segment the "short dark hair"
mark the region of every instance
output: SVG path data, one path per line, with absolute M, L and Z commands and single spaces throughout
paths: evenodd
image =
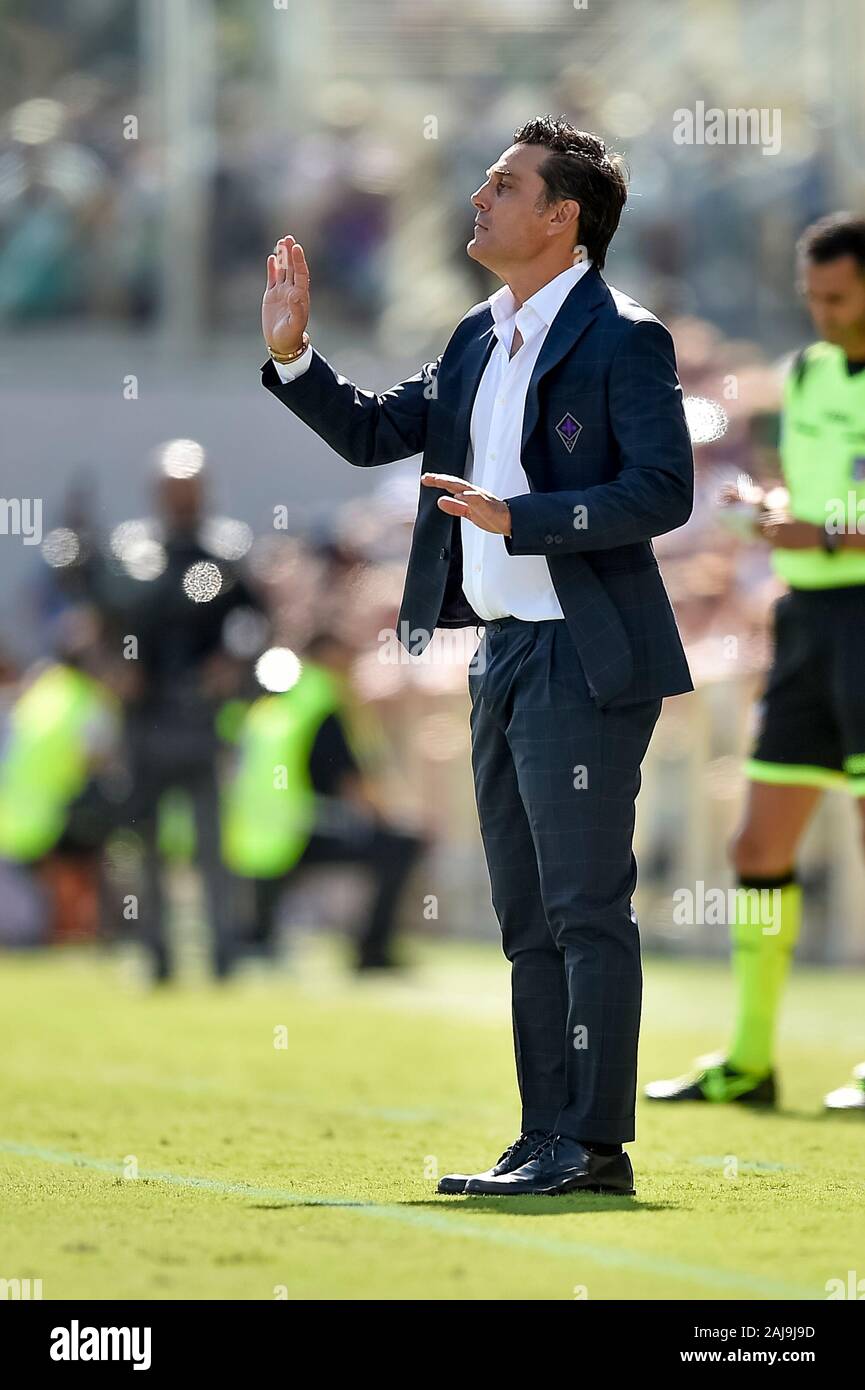
M 865 218 L 849 212 L 839 212 L 825 216 L 809 226 L 802 234 L 797 243 L 797 259 L 801 269 L 807 261 L 817 264 L 824 264 L 849 255 L 855 259 L 860 272 L 865 273 Z
M 575 199 L 580 205 L 578 244 L 585 246 L 588 255 L 599 269 L 603 268 L 609 244 L 617 228 L 627 197 L 627 186 L 623 163 L 619 155 L 608 154 L 604 140 L 595 134 L 577 129 L 566 117 L 546 115 L 532 119 L 514 132 L 514 143 L 543 146 L 550 152 L 537 169 L 546 186 L 543 202 L 545 206 L 566 199 Z

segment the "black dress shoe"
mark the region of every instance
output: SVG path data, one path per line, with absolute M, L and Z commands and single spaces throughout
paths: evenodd
M 375 956 L 373 957 L 362 957 L 355 960 L 354 968 L 357 973 L 363 973 L 369 971 L 397 971 L 403 968 L 400 963 L 389 957 Z
M 547 1136 L 545 1131 L 530 1131 L 519 1136 L 517 1140 L 507 1148 L 494 1166 L 482 1173 L 474 1175 L 448 1174 L 440 1179 L 436 1191 L 443 1194 L 458 1194 L 463 1193 L 468 1182 L 477 1179 L 487 1179 L 508 1173 L 522 1165 L 538 1147 Z
M 624 1153 L 605 1157 L 588 1149 L 577 1140 L 561 1135 L 549 1135 L 522 1166 L 501 1175 L 485 1174 L 470 1178 L 465 1187 L 465 1195 L 559 1195 L 579 1191 L 634 1196 L 634 1178 L 629 1156 Z

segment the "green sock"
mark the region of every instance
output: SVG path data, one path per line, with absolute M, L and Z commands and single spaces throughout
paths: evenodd
M 742 881 L 736 893 L 735 919 L 731 925 L 734 973 L 737 989 L 737 1008 L 733 1040 L 727 1059 L 732 1068 L 761 1077 L 772 1069 L 776 1018 L 801 923 L 802 887 L 788 876 L 783 879 Z

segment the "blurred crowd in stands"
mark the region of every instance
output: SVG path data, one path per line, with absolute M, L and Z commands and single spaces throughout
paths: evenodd
M 71 33 L 71 5 L 20 7 L 0 69 L 7 105 L 0 130 L 0 322 L 31 323 L 67 316 L 146 326 L 160 316 L 163 266 L 183 228 L 165 220 L 173 180 L 201 179 L 204 208 L 199 254 L 208 271 L 204 311 L 211 327 L 246 331 L 267 247 L 288 230 L 303 242 L 316 277 L 316 313 L 382 342 L 433 345 L 453 322 L 454 306 L 490 292 L 486 276 L 463 252 L 474 216 L 468 198 L 527 111 L 560 111 L 624 151 L 631 174 L 631 200 L 619 232 L 609 274 L 665 318 L 686 314 L 707 318 L 730 337 L 755 334 L 774 351 L 803 323 L 789 293 L 793 244 L 800 229 L 839 201 L 839 147 L 846 149 L 833 90 L 821 90 L 813 75 L 840 30 L 814 28 L 804 53 L 797 27 L 809 21 L 804 1 L 726 8 L 717 44 L 706 7 L 648 7 L 626 0 L 578 14 L 552 0 L 531 7 L 479 3 L 470 16 L 453 0 L 418 7 L 401 0 L 366 0 L 289 15 L 238 1 L 199 6 L 212 59 L 196 71 L 196 111 L 173 105 L 167 94 L 189 82 L 172 64 L 171 30 L 162 31 L 144 7 L 87 0 Z M 783 140 L 769 159 L 757 145 L 680 145 L 673 140 L 674 110 L 692 103 L 762 107 L 768 90 L 783 107 Z
M 842 109 L 820 77 L 822 19 L 804 0 L 726 7 L 717 23 L 709 6 L 511 4 L 358 0 L 352 6 L 260 7 L 232 0 L 190 8 L 210 17 L 212 56 L 196 72 L 199 126 L 184 133 L 203 180 L 203 326 L 226 336 L 253 333 L 267 250 L 288 230 L 304 243 L 315 281 L 315 314 L 333 338 L 413 365 L 438 353 L 460 313 L 496 287 L 464 251 L 474 213 L 468 199 L 517 126 L 533 112 L 562 112 L 626 152 L 632 193 L 606 274 L 664 318 L 675 338 L 697 461 L 696 505 L 689 525 L 655 543 L 698 686 L 756 676 L 767 661 L 767 613 L 777 591 L 764 545 L 748 545 L 718 525 L 715 496 L 741 473 L 774 477 L 781 354 L 799 348 L 809 330 L 793 291 L 793 244 L 803 226 L 845 199 L 839 183 Z M 460 930 L 489 913 L 471 796 L 465 679 L 475 631 L 455 658 L 436 641 L 421 660 L 391 659 L 381 639 L 395 624 L 417 497 L 417 462 L 396 465 L 369 479 L 374 501 L 340 503 L 326 533 L 278 530 L 256 537 L 242 520 L 214 516 L 193 442 L 160 451 L 153 514 L 104 531 L 86 484 L 68 495 L 65 515 L 49 517 L 27 622 L 38 629 L 41 661 L 23 671 L 10 651 L 0 662 L 0 942 L 130 937 L 144 944 L 154 980 L 173 975 L 164 865 L 199 864 L 213 972 L 224 979 L 247 957 L 274 952 L 281 896 L 303 863 L 353 865 L 368 881 L 350 905 L 354 965 L 384 969 L 398 962 L 398 922 L 449 929 L 436 900 L 464 880 Z M 165 96 L 181 79 L 143 4 L 11 4 L 8 44 L 0 59 L 6 107 L 0 130 L 0 331 L 51 333 L 55 325 L 155 330 L 164 314 L 170 162 L 182 147 L 180 127 L 164 128 Z M 768 90 L 784 100 L 784 143 L 771 160 L 758 148 L 675 145 L 672 110 L 694 99 L 750 107 Z M 249 850 L 292 802 L 291 852 L 258 863 Z M 264 787 L 260 765 L 284 767 L 285 787 Z M 446 841 L 447 873 L 429 867 Z
M 281 892 L 300 863 L 354 865 L 369 877 L 369 891 L 355 915 L 354 962 L 358 969 L 394 968 L 395 917 L 404 881 L 424 848 L 424 835 L 390 816 L 371 778 L 384 736 L 379 723 L 364 712 L 349 676 L 389 611 L 387 578 L 374 570 L 371 584 L 361 555 L 333 537 L 322 541 L 265 539 L 256 544 L 246 525 L 208 512 L 203 452 L 193 440 L 174 440 L 157 451 L 153 516 L 122 522 L 105 537 L 96 534 L 80 491 L 70 498 L 67 517 L 45 537 L 33 613 L 42 630 L 44 657 L 23 673 L 4 665 L 0 717 L 0 940 L 13 945 L 101 937 L 135 936 L 146 949 L 153 980 L 168 981 L 175 974 L 165 872 L 174 861 L 190 861 L 200 870 L 213 974 L 226 979 L 245 956 L 277 951 Z
M 145 948 L 153 980 L 173 978 L 171 865 L 198 866 L 213 973 L 226 979 L 246 958 L 276 954 L 285 892 L 309 866 L 350 866 L 367 879 L 349 911 L 354 964 L 360 969 L 395 967 L 406 885 L 431 848 L 454 835 L 477 852 L 468 783 L 454 790 L 453 774 L 467 778 L 466 668 L 479 639 L 476 629 L 437 635 L 424 657 L 412 659 L 392 640 L 418 494 L 417 464 L 398 464 L 375 478 L 373 498 L 339 505 L 327 533 L 259 535 L 239 520 L 215 515 L 209 504 L 203 449 L 193 440 L 177 439 L 155 449 L 153 516 L 127 520 L 100 535 L 92 502 L 79 486 L 42 542 L 31 610 L 43 657 L 23 672 L 6 661 L 0 693 L 0 941 L 25 944 L 80 938 L 135 939 Z M 655 542 L 698 684 L 741 679 L 766 663 L 768 608 L 776 590 L 765 548 L 746 544 L 719 526 L 716 498 L 721 486 L 747 471 L 765 480 L 773 476 L 778 374 L 742 345 L 726 344 L 701 320 L 674 323 L 697 458 L 696 507 L 687 527 Z M 435 874 L 429 869 L 414 880 L 413 921 L 420 927 Z M 741 396 L 765 403 L 760 413 L 739 408 Z

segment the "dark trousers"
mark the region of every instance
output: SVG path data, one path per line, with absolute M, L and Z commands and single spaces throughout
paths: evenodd
M 406 881 L 425 847 L 421 838 L 378 821 L 348 814 L 342 828 L 314 832 L 295 870 L 281 877 L 255 880 L 255 923 L 252 944 L 273 948 L 278 904 L 285 888 L 297 871 L 309 866 L 328 864 L 359 866 L 367 870 L 372 882 L 372 891 L 366 915 L 356 924 L 355 936 L 357 961 L 364 966 L 385 965 L 391 962 L 397 910 Z
M 642 981 L 638 927 L 631 899 L 638 877 L 632 844 L 641 763 L 662 706 L 659 698 L 601 711 L 592 702 L 580 661 L 564 620 L 526 622 L 511 618 L 488 623 L 470 674 L 472 759 L 479 819 L 504 952 L 512 967 L 513 1033 L 524 1130 L 539 1129 L 610 1143 L 633 1141 Z
M 142 889 L 139 925 L 141 939 L 151 958 L 155 977 L 167 980 L 173 972 L 169 940 L 162 862 L 158 843 L 159 803 L 166 790 L 183 790 L 190 798 L 196 833 L 196 860 L 203 886 L 209 926 L 212 972 L 219 978 L 230 973 L 236 954 L 232 877 L 222 862 L 220 830 L 220 790 L 216 766 L 216 750 L 202 740 L 202 747 L 196 747 L 193 735 L 166 723 L 161 726 L 131 726 L 129 733 L 129 758 L 133 790 L 122 815 L 140 835 L 143 843 Z

